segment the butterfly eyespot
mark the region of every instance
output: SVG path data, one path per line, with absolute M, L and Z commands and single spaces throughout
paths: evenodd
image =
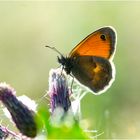
M 106 40 L 106 36 L 103 34 L 99 37 L 104 41 Z

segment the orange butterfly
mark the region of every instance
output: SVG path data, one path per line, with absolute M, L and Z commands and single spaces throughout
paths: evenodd
M 89 35 L 76 46 L 70 53 L 68 57 L 64 57 L 61 53 L 61 57 L 58 57 L 58 61 L 63 67 L 67 74 L 71 74 L 83 85 L 89 88 L 93 93 L 97 95 L 104 92 L 112 83 L 114 79 L 115 74 L 115 70 L 114 65 L 112 61 L 115 51 L 116 38 L 116 34 L 115 30 L 111 27 L 104 27 L 97 30 Z M 58 52 L 55 48 L 52 49 L 54 49 Z

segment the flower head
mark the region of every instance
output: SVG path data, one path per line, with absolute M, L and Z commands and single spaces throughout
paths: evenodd
M 6 139 L 8 136 L 9 135 L 5 128 L 0 125 L 0 140 Z
M 53 69 L 50 71 L 49 78 L 49 90 L 48 94 L 50 97 L 51 112 L 53 113 L 54 111 L 57 107 L 61 107 L 64 111 L 65 112 L 67 112 L 69 109 L 71 105 L 71 102 L 69 98 L 70 94 L 69 87 L 68 89 L 68 84 L 65 76 L 61 69 Z
M 35 137 L 37 133 L 37 128 L 34 117 L 35 115 L 35 113 L 31 110 L 24 104 L 20 101 L 19 101 L 15 95 L 16 93 L 14 89 L 5 83 L 0 83 L 0 99 L 4 105 L 10 113 L 12 117 L 12 119 L 21 133 L 29 137 Z

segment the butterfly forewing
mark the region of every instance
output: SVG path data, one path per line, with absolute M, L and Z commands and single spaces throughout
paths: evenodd
M 116 37 L 115 30 L 111 27 L 106 27 L 102 28 L 92 33 L 88 36 L 82 41 L 70 52 L 69 57 L 82 56 L 97 56 L 109 59 L 112 55 L 114 53 L 115 47 Z

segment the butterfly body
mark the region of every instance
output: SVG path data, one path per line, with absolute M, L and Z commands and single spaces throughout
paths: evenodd
M 89 35 L 74 48 L 70 53 L 68 57 L 63 57 L 65 56 L 58 57 L 58 61 L 63 67 L 67 74 L 71 74 L 83 85 L 87 87 L 97 95 L 101 93 L 110 86 L 114 78 L 115 72 L 114 65 L 112 61 L 115 52 L 116 36 L 115 30 L 111 27 L 104 27 L 97 30 Z
M 63 68 L 67 74 L 70 74 L 73 67 L 72 61 L 73 63 L 73 58 L 72 58 L 61 56 L 62 57 L 58 57 L 58 61 L 63 67 Z

